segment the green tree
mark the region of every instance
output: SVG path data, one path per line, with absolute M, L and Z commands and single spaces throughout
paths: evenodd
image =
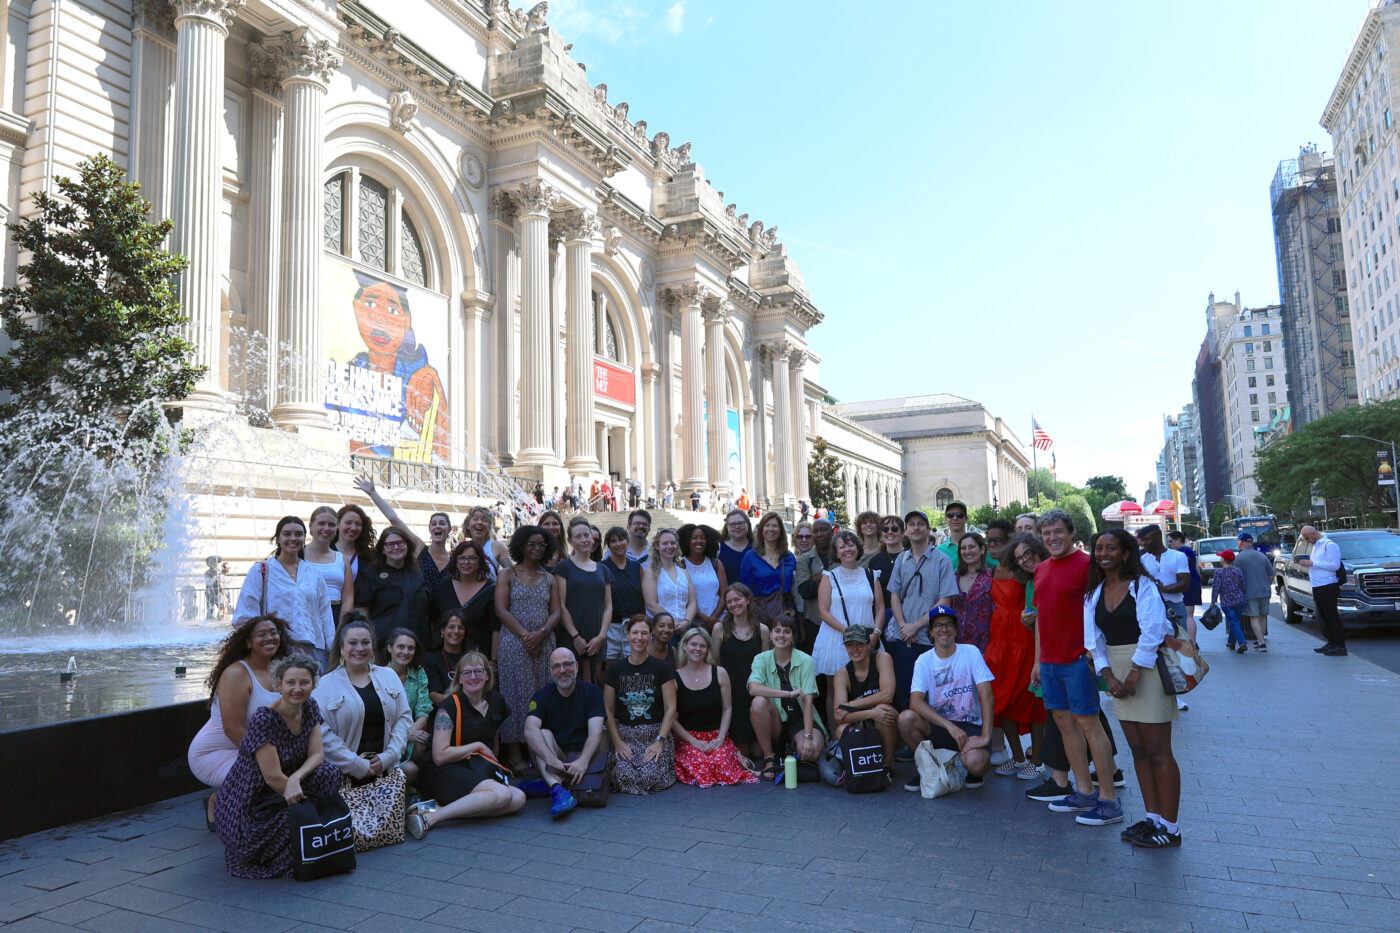
M 1310 423 L 1261 449 L 1256 458 L 1255 476 L 1260 485 L 1260 498 L 1277 513 L 1298 517 L 1310 515 L 1313 486 L 1328 499 L 1342 499 L 1349 513 L 1378 518 L 1395 506 L 1392 487 L 1376 485 L 1375 453 L 1382 446 L 1366 440 L 1341 439 L 1340 435 L 1349 434 L 1400 440 L 1400 399 L 1347 408 Z
M 0 293 L 0 322 L 13 345 L 0 362 L 0 389 L 11 396 L 0 408 L 0 417 L 11 417 L 22 411 L 61 407 L 82 419 L 116 412 L 128 419 L 123 436 L 130 441 L 146 440 L 157 433 L 160 408 L 148 405 L 185 399 L 204 369 L 190 362 L 194 349 L 181 333 L 184 323 L 172 280 L 186 266 L 185 259 L 162 249 L 172 223 L 149 220 L 150 204 L 111 159 L 100 154 L 80 164 L 78 179 L 57 178 L 58 195 L 35 194 L 36 214 L 14 227 L 13 239 L 28 260 L 19 270 L 20 283 Z
M 848 520 L 845 486 L 842 463 L 828 452 L 828 446 L 824 438 L 818 437 L 811 450 L 808 467 L 808 483 L 813 505 L 826 507 L 832 510 L 837 524 L 844 527 Z
M 1097 494 L 1105 505 L 1121 500 L 1136 501 L 1135 497 L 1129 494 L 1124 480 L 1121 476 L 1099 475 L 1088 478 L 1085 484 L 1085 494 L 1087 499 L 1090 491 Z
M 1055 501 L 1058 497 L 1058 484 L 1051 472 L 1045 468 L 1036 468 L 1027 473 L 1027 494 L 1031 503 Z
M 1208 521 L 1208 533 L 1214 535 L 1219 534 L 1224 521 L 1233 516 L 1233 512 L 1228 501 L 1218 501 L 1210 507 Z
M 1074 535 L 1075 539 L 1087 543 L 1098 528 L 1096 518 L 1084 496 L 1077 493 L 1071 493 L 1061 497 L 1055 505 L 1067 512 L 1072 517 L 1075 528 Z

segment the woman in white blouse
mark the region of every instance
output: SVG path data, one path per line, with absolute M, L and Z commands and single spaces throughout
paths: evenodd
M 335 633 L 327 590 L 323 576 L 314 569 L 303 564 L 303 551 L 306 539 L 306 525 L 298 516 L 285 516 L 278 523 L 272 540 L 277 546 L 272 556 L 253 564 L 243 582 L 231 622 L 235 627 L 257 616 L 275 615 L 284 621 L 288 629 L 289 649 L 307 654 L 324 668 Z
M 652 556 L 644 566 L 643 593 L 648 615 L 653 616 L 664 611 L 675 619 L 677 631 L 682 631 L 696 618 L 697 602 L 695 590 L 681 558 L 677 533 L 671 529 L 661 529 L 653 539 Z

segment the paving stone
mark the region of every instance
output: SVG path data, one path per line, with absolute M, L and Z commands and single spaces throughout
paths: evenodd
M 557 925 L 521 917 L 510 916 L 495 912 L 484 911 L 456 905 L 445 908 L 426 918 L 427 922 L 451 929 L 476 931 L 476 933 L 557 933 L 561 928 Z
M 862 931 L 860 933 L 910 933 L 915 919 L 923 919 L 929 915 L 928 907 L 910 902 L 884 901 L 865 904 L 859 910 L 833 906 L 818 906 L 774 899 L 763 911 L 764 915 L 807 924 L 813 929 Z M 972 914 L 969 910 L 966 917 L 969 922 Z
M 191 900 L 162 913 L 162 917 L 185 924 L 234 933 L 281 933 L 295 928 L 299 933 L 307 929 L 306 925 L 287 918 L 211 902 Z
M 87 900 L 78 900 L 53 908 L 38 915 L 42 919 L 61 924 L 76 925 L 113 909 L 110 905 Z
M 132 911 L 116 909 L 79 924 L 80 929 L 99 931 L 103 933 L 176 933 L 176 931 L 186 931 L 190 928 L 185 924 L 179 922 Z
M 1382 897 L 1391 897 L 1384 884 L 1378 881 L 1368 882 L 1332 877 L 1316 873 L 1327 866 L 1307 866 L 1305 871 L 1283 873 L 1230 868 L 1232 881 L 1252 883 L 1260 887 L 1269 886 L 1350 894 L 1358 894 Z M 1275 864 L 1287 865 L 1291 864 L 1280 861 Z M 1279 894 L 1286 897 L 1290 895 Z
M 692 925 L 707 913 L 710 908 L 666 899 L 671 891 L 664 885 L 658 885 L 650 892 L 652 896 L 645 896 L 635 893 L 621 894 L 593 889 L 582 889 L 568 899 L 568 903 L 617 912 L 621 914 L 635 914 L 645 918 Z M 766 906 L 767 900 L 761 902 Z
M 86 900 L 138 913 L 159 914 L 187 902 L 190 899 L 180 895 L 140 888 L 134 885 L 124 885 L 89 895 Z
M 13 931 L 17 933 L 57 933 L 77 930 L 79 928 L 37 917 L 27 917 L 12 924 L 6 925 L 4 929 L 9 933 Z
M 518 897 L 499 908 L 498 913 L 531 919 L 554 924 L 556 929 L 575 928 L 608 933 L 627 933 L 643 919 L 640 915 L 628 914 L 529 897 Z

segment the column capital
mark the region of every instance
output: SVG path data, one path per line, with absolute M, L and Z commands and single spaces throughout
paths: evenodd
M 795 352 L 799 352 L 791 342 L 784 339 L 763 344 L 762 347 L 765 354 L 770 360 L 781 360 L 786 364 Z
M 177 30 L 181 21 L 192 18 L 202 20 L 226 32 L 235 20 L 239 12 L 246 4 L 246 0 L 169 0 L 174 13 L 174 18 Z
M 170 0 L 137 0 L 133 6 L 135 30 L 148 32 L 168 40 L 174 39 L 175 30 L 174 22 L 175 12 Z
M 284 83 L 298 81 L 319 83 L 323 86 L 328 84 L 332 76 L 341 67 L 341 59 L 333 50 L 331 43 L 325 39 L 317 37 L 306 28 L 297 28 L 277 37 L 276 42 L 281 57 L 282 79 Z
M 502 224 L 513 225 L 519 211 L 519 205 L 512 191 L 504 188 L 497 188 L 492 190 L 490 197 L 490 207 L 493 219 Z
M 547 217 L 557 201 L 558 195 L 552 187 L 536 179 L 532 179 L 511 190 L 511 194 L 519 213 L 527 215 L 537 215 Z
M 687 307 L 699 309 L 708 301 L 718 297 L 712 290 L 693 282 L 668 286 L 663 289 L 661 297 L 670 308 Z
M 277 39 L 260 39 L 250 43 L 247 47 L 249 62 L 249 75 L 252 88 L 270 97 L 280 97 L 282 87 L 286 74 L 283 51 Z
M 600 227 L 595 213 L 582 209 L 572 209 L 553 219 L 552 223 L 556 225 L 559 233 L 566 244 L 583 242 L 590 243 L 599 233 Z
M 733 304 L 726 299 L 722 299 L 717 296 L 713 296 L 702 302 L 702 312 L 704 321 L 707 326 L 712 325 L 723 326 L 729 322 L 733 312 Z

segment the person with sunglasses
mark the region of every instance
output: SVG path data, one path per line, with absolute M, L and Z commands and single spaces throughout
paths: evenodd
M 880 547 L 872 554 L 868 552 L 862 557 L 862 563 L 874 572 L 882 591 L 885 607 L 884 618 L 877 620 L 877 631 L 883 630 L 885 624 L 891 616 L 889 601 L 889 582 L 895 561 L 905 549 L 904 528 L 904 521 L 895 515 L 887 515 L 880 519 Z
M 965 504 L 955 500 L 947 504 L 944 508 L 944 515 L 946 527 L 945 535 L 938 547 L 948 558 L 955 567 L 959 559 L 959 547 L 963 536 L 967 531 L 968 508 Z

